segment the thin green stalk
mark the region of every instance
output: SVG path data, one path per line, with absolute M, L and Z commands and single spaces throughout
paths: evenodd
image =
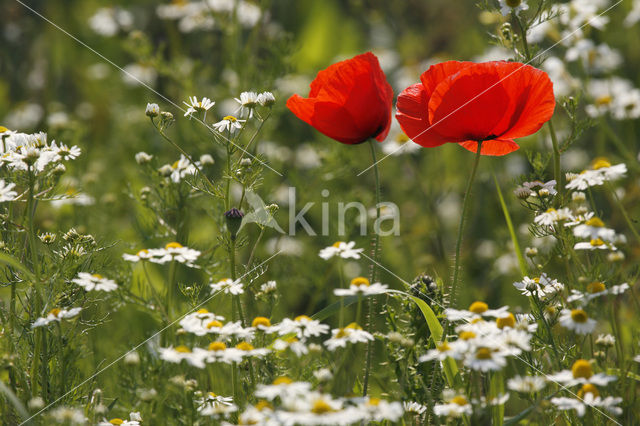
M 564 177 L 562 174 L 560 164 L 560 158 L 561 154 L 560 152 L 559 145 L 556 133 L 552 123 L 551 119 L 547 122 L 548 126 L 550 135 L 552 141 L 553 151 L 553 157 L 554 177 L 556 181 L 556 186 L 561 196 L 560 198 L 562 202 L 564 191 Z
M 512 221 L 499 185 L 496 175 L 492 172 L 493 177 L 499 199 L 510 235 L 515 250 L 517 255 L 521 273 L 523 276 L 527 275 L 527 265 L 521 250 L 519 244 Z
M 227 156 L 226 160 L 227 164 L 227 173 L 225 189 L 225 211 L 228 211 L 230 208 L 230 196 L 231 174 L 231 153 L 230 146 L 231 145 L 227 144 Z
M 526 35 L 526 31 L 516 11 L 514 10 L 513 9 L 512 14 L 516 22 L 518 25 L 521 35 L 523 45 L 526 58 L 527 61 L 531 59 L 528 43 Z
M 174 294 L 175 290 L 174 288 L 176 273 L 176 261 L 172 260 L 169 267 L 169 279 L 167 288 L 166 299 L 166 310 L 169 320 L 171 319 L 173 310 L 174 298 Z
M 465 220 L 469 200 L 472 186 L 474 181 L 481 155 L 481 147 L 482 141 L 478 142 L 477 150 L 472 169 L 463 198 L 462 210 L 458 228 L 458 234 L 456 244 L 453 277 L 453 281 L 450 290 L 450 305 L 453 307 L 455 300 L 455 295 L 457 290 L 457 286 L 459 274 L 460 253 L 462 242 Z M 447 333 L 443 333 L 444 337 Z
M 35 300 L 33 307 L 33 315 L 38 317 L 42 312 L 42 296 L 40 290 L 40 273 L 38 261 L 38 249 L 36 239 L 34 223 L 35 205 L 35 176 L 33 171 L 29 165 L 28 171 L 29 179 L 29 185 L 26 212 L 26 216 L 28 223 L 28 230 L 29 250 L 31 254 L 32 262 L 32 268 L 35 276 L 34 289 Z M 38 391 L 37 376 L 40 369 L 42 373 L 42 385 L 43 393 L 42 397 L 47 401 L 46 391 L 47 381 L 45 366 L 40 366 L 41 357 L 46 360 L 46 349 L 44 346 L 46 343 L 46 337 L 41 328 L 36 328 L 34 332 L 34 350 L 32 362 L 31 374 L 32 396 L 38 396 Z
M 368 140 L 369 145 L 372 158 L 375 180 L 376 214 L 376 224 L 379 225 L 380 212 L 380 200 L 381 196 L 379 172 L 377 162 L 374 143 L 372 139 Z M 377 275 L 377 268 L 379 261 L 379 239 L 378 230 L 374 228 L 373 243 L 373 261 L 371 267 L 371 283 L 375 282 Z M 373 348 L 374 342 L 370 340 L 367 344 L 367 348 L 365 372 L 363 383 L 363 396 L 367 395 Z M 375 306 L 374 297 L 370 297 L 368 307 L 367 331 L 372 334 Z

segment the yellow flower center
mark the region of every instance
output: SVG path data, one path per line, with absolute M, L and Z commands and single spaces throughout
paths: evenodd
M 599 170 L 598 169 L 611 167 L 611 164 L 606 158 L 600 157 L 594 160 L 592 164 L 592 168 L 595 170 Z
M 321 399 L 317 399 L 313 404 L 311 411 L 315 414 L 321 414 L 326 413 L 334 411 L 333 410 L 329 404 L 325 401 Z
M 599 238 L 595 238 L 597 239 L 592 239 L 590 242 L 591 246 L 597 247 L 601 246 L 605 244 L 603 240 Z
M 342 338 L 347 336 L 347 333 L 345 329 L 343 328 L 341 328 L 336 334 L 335 338 Z
M 487 311 L 488 309 L 488 305 L 483 302 L 477 301 L 473 303 L 469 306 L 469 311 L 477 314 L 481 314 Z
M 61 309 L 57 308 L 52 309 L 49 313 L 50 314 L 51 314 L 57 318 L 61 311 Z
M 539 284 L 540 282 L 540 277 L 536 277 L 532 280 L 535 282 Z
M 179 160 L 177 161 L 175 161 L 171 166 L 172 169 L 177 169 L 179 164 Z
M 98 280 L 105 278 L 102 275 L 98 274 L 94 274 L 91 276 L 97 279 L 100 279 Z
M 513 314 L 509 313 L 508 316 L 499 318 L 496 319 L 496 323 L 498 328 L 502 329 L 506 327 L 513 328 L 514 328 L 516 322 Z
M 113 419 L 112 419 L 108 422 L 111 423 L 113 425 L 122 425 L 124 422 L 124 420 L 119 418 L 115 418 Z
M 213 320 L 206 325 L 207 329 L 210 329 L 214 327 L 219 328 L 220 328 L 224 325 L 219 321 L 215 320 Z
M 262 411 L 266 409 L 271 409 L 273 408 L 272 405 L 268 402 L 264 400 L 260 400 L 255 406 L 255 407 L 258 411 Z
M 275 379 L 272 384 L 275 385 L 280 385 L 285 384 L 287 385 L 293 383 L 293 380 L 288 377 L 284 376 L 283 376 Z
M 208 346 L 208 350 L 211 351 L 224 351 L 227 347 L 225 343 L 223 342 L 217 341 L 213 341 L 215 342 L 211 342 Z
M 341 241 L 336 241 L 332 246 L 332 247 L 337 248 L 342 244 L 344 243 Z
M 592 368 L 590 362 L 584 359 L 579 359 L 575 361 L 572 367 L 572 374 L 574 378 L 582 378 L 589 379 L 593 374 Z
M 467 399 L 463 396 L 456 396 L 450 401 L 460 406 L 464 406 L 468 404 L 468 403 Z
M 256 327 L 260 326 L 269 327 L 271 326 L 271 323 L 269 319 L 265 317 L 257 317 L 253 319 L 252 323 L 252 327 Z
M 253 346 L 249 343 L 245 341 L 241 342 L 236 345 L 236 348 L 241 350 L 244 351 L 250 351 L 254 350 L 254 346 Z
M 0 127 L 0 133 L 4 133 L 8 131 L 10 129 L 5 128 L 7 127 L 1 126 Z
M 213 392 L 208 392 L 208 394 L 211 398 L 215 398 L 218 396 Z
M 229 115 L 230 116 L 226 116 L 222 119 L 224 120 L 232 122 L 236 122 L 237 120 L 237 118 L 233 116 Z
M 552 208 L 550 208 L 544 213 L 552 213 L 556 212 L 556 209 Z
M 586 287 L 587 292 L 588 292 L 592 294 L 599 293 L 605 291 L 606 288 L 604 283 L 600 282 L 593 282 L 589 284 Z
M 405 133 L 398 133 L 396 137 L 396 142 L 400 143 L 401 144 L 408 142 L 410 139 Z
M 605 226 L 601 219 L 598 219 L 600 218 L 594 216 L 592 218 L 585 222 L 586 225 L 594 227 L 603 227 Z
M 357 324 L 356 322 L 353 322 L 349 324 L 345 327 L 348 329 L 362 330 L 362 327 Z
M 476 350 L 476 358 L 481 360 L 490 359 L 492 358 L 492 354 L 490 349 L 485 347 L 481 347 Z
M 481 318 L 475 318 L 471 320 L 471 324 L 484 323 L 485 321 Z
M 312 320 L 309 316 L 305 315 L 299 315 L 301 316 L 297 316 L 294 320 L 297 322 L 300 322 L 304 320 L 312 321 L 310 320 Z
M 592 397 L 597 397 L 600 395 L 598 389 L 593 384 L 587 383 L 585 383 L 577 393 L 578 397 L 582 399 L 585 395 L 585 394 L 590 393 L 594 396 Z
M 354 286 L 370 286 L 370 282 L 367 278 L 363 277 L 357 277 L 353 279 L 352 279 L 350 284 Z
M 175 351 L 181 353 L 191 353 L 191 349 L 183 345 L 178 345 L 180 346 L 175 347 Z
M 476 335 L 474 332 L 470 331 L 463 331 L 459 333 L 459 338 L 463 340 L 468 340 L 472 339 L 476 337 Z
M 370 398 L 368 402 L 368 405 L 374 406 L 378 406 L 380 404 L 381 400 L 378 398 Z
M 611 96 L 608 95 L 599 97 L 595 100 L 596 105 L 600 106 L 604 106 L 609 105 L 612 101 L 613 100 Z
M 546 313 L 549 315 L 555 315 L 557 311 L 556 307 L 554 306 L 549 306 L 545 308 Z
M 588 316 L 586 312 L 584 310 L 580 309 L 575 309 L 571 311 L 571 318 L 574 322 L 579 323 L 584 323 L 588 320 Z
M 446 341 L 442 343 L 437 345 L 436 348 L 439 352 L 445 352 L 451 350 L 451 348 L 449 344 Z
M 176 242 L 171 242 L 167 244 L 166 243 L 165 249 L 168 249 L 166 250 L 173 248 L 178 249 L 176 248 L 181 248 L 183 247 L 180 243 Z
M 207 314 L 210 312 L 207 309 L 203 308 L 198 310 L 195 312 L 198 314 Z
M 136 255 L 139 257 L 147 254 L 150 252 L 146 249 L 144 249 L 140 250 Z

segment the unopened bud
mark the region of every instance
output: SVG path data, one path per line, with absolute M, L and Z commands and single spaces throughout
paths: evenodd
M 236 208 L 233 208 L 228 211 L 224 213 L 225 219 L 226 217 L 227 227 L 231 236 L 232 240 L 234 240 L 241 225 L 244 215 L 245 214 Z

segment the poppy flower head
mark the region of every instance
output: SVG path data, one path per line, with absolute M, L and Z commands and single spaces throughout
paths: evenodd
M 404 132 L 415 142 L 425 147 L 435 147 L 450 141 L 476 153 L 478 142 L 482 140 L 481 155 L 505 155 L 519 148 L 514 139 L 535 133 L 552 116 L 555 106 L 552 84 L 546 73 L 531 66 L 515 62 L 498 61 L 481 63 L 449 61 L 431 67 L 421 75 L 421 82 L 408 87 L 398 96 L 396 117 Z
M 359 144 L 372 137 L 381 142 L 387 136 L 391 122 L 391 115 L 393 92 L 374 54 L 369 52 L 335 64 L 319 72 L 311 84 L 308 99 L 295 94 L 288 99 L 287 106 L 296 116 L 331 138 L 346 144 Z

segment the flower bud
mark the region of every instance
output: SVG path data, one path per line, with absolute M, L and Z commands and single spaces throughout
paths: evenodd
M 200 158 L 200 162 L 203 166 L 212 165 L 215 163 L 215 162 L 212 156 L 208 154 L 203 154 Z
M 145 113 L 148 117 L 152 118 L 157 117 L 160 113 L 160 109 L 158 105 L 159 104 L 152 103 L 148 103 L 146 107 Z
M 232 240 L 235 240 L 237 233 L 241 226 L 244 215 L 245 214 L 236 208 L 232 208 L 232 209 L 224 213 L 225 219 L 226 217 L 227 227 L 231 236 Z

